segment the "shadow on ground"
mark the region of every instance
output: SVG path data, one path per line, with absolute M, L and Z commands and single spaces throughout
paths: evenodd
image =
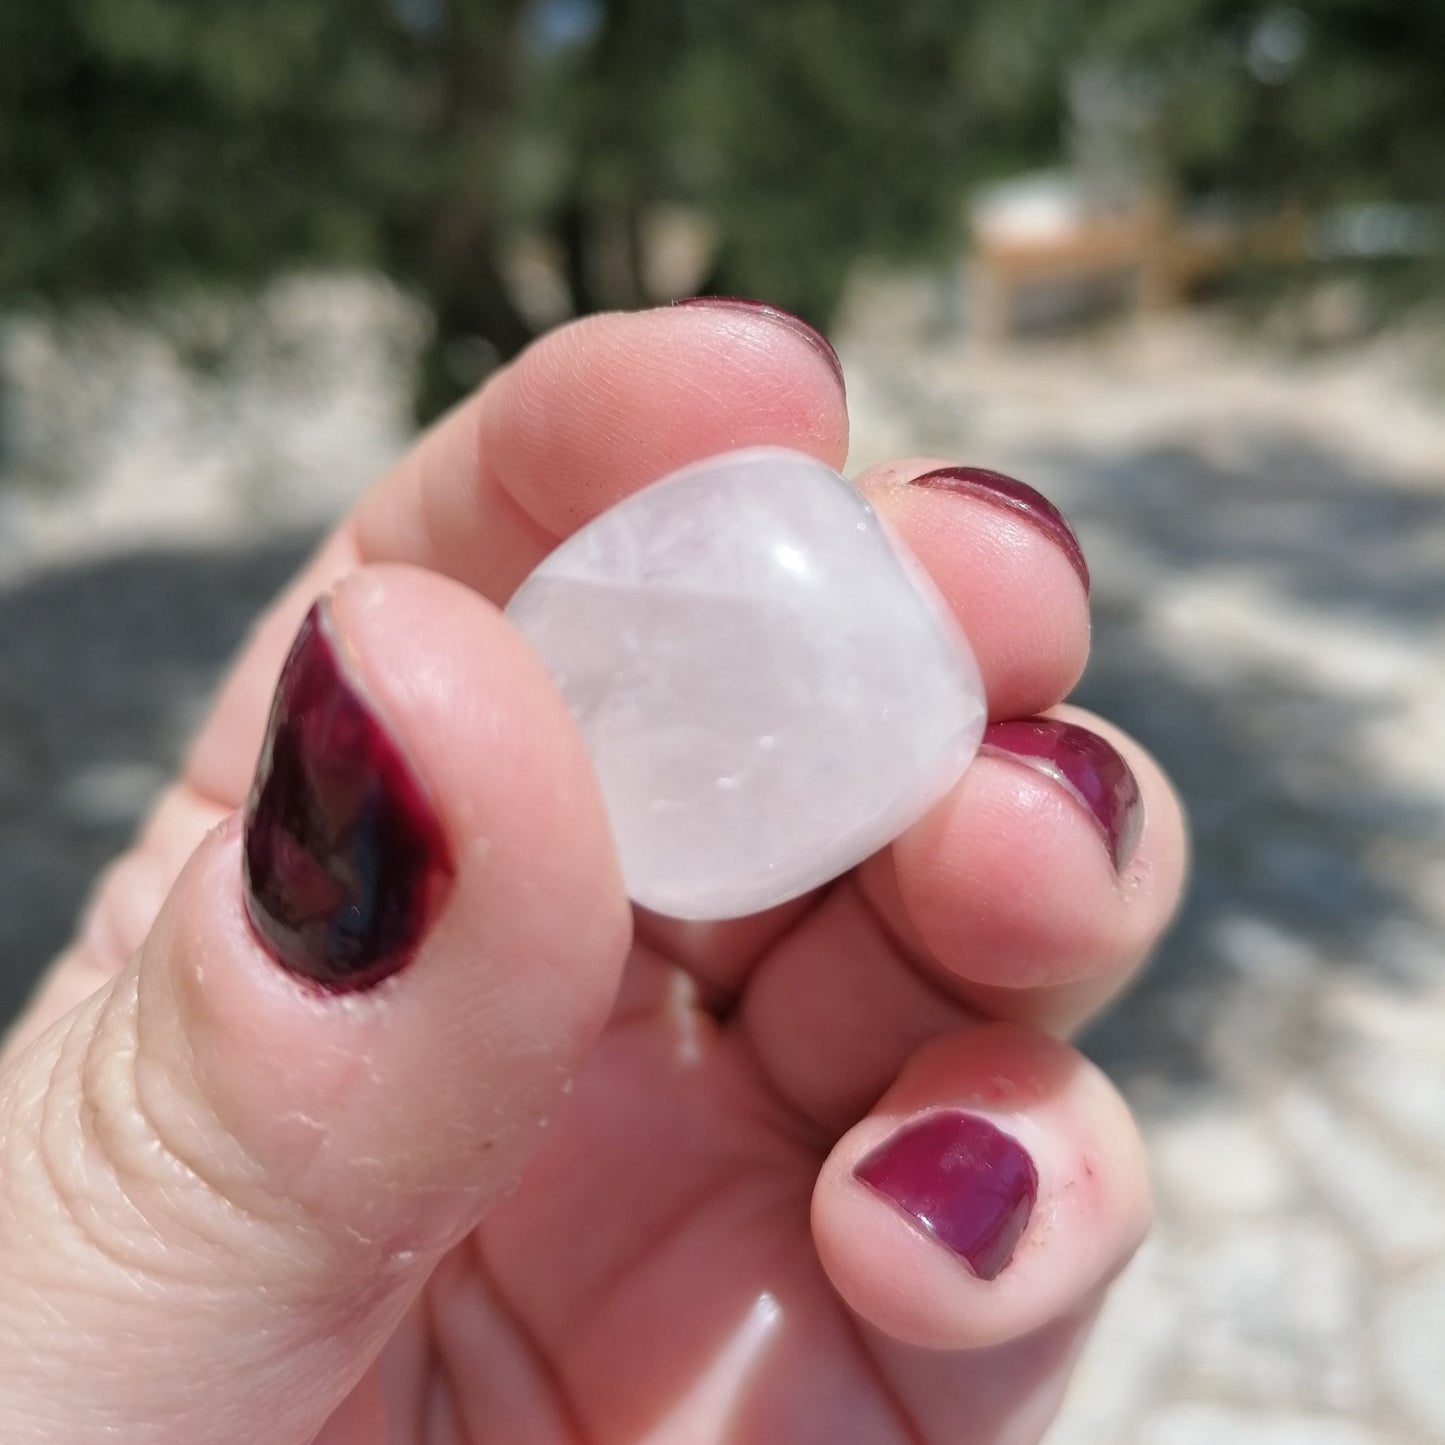
M 1148 980 L 1088 1036 L 1087 1047 L 1126 1083 L 1153 1076 L 1184 1087 L 1210 1080 L 1218 1066 L 1210 1045 L 1223 1011 L 1249 1005 L 1262 980 L 1239 948 L 1221 949 L 1221 925 L 1239 919 L 1272 946 L 1256 959 L 1262 969 L 1323 967 L 1344 957 L 1387 976 L 1399 963 L 1384 933 L 1414 912 L 1408 892 L 1366 861 L 1384 840 L 1408 848 L 1441 833 L 1442 816 L 1427 794 L 1407 797 L 1371 769 L 1362 734 L 1385 703 L 1322 684 L 1310 652 L 1320 641 L 1301 636 L 1297 667 L 1222 644 L 1214 672 L 1188 665 L 1152 625 L 1152 596 L 1115 575 L 1100 590 L 1095 657 L 1077 698 L 1136 731 L 1172 771 L 1195 817 L 1197 864 L 1192 899 Z M 95 871 L 124 843 L 138 815 L 172 766 L 248 620 L 298 561 L 312 539 L 293 537 L 245 551 L 132 554 L 0 590 L 0 1019 L 10 1014 L 42 963 L 63 941 Z M 1120 555 L 1148 559 L 1147 575 L 1256 578 L 1264 592 L 1314 616 L 1360 622 L 1408 642 L 1445 615 L 1445 495 L 1407 491 L 1353 472 L 1290 436 L 1258 437 L 1229 468 L 1183 446 L 1110 457 L 1051 454 L 1048 467 L 1077 481 L 1069 501 L 1086 535 L 1108 534 Z
M 1096 608 L 1096 650 L 1076 700 L 1114 718 L 1146 742 L 1165 763 L 1190 807 L 1196 852 L 1194 887 L 1175 931 L 1145 981 L 1085 1040 L 1087 1049 L 1126 1084 L 1144 1074 L 1187 1085 L 1217 1071 L 1220 1018 L 1243 1019 L 1270 993 L 1308 995 L 1322 968 L 1362 970 L 1401 988 L 1420 983 L 1419 966 L 1398 949 L 1401 927 L 1429 933 L 1405 874 L 1388 861 L 1437 846 L 1444 835 L 1440 758 L 1418 759 L 1436 784 L 1407 792 L 1385 775 L 1367 735 L 1385 717 L 1409 704 L 1412 680 L 1390 653 L 1396 645 L 1406 662 L 1445 617 L 1445 493 L 1394 486 L 1387 477 L 1363 474 L 1293 435 L 1265 434 L 1238 440 L 1227 467 L 1183 445 L 1103 459 L 1053 456 L 1051 466 L 1079 478 L 1075 515 L 1085 532 L 1110 536 L 1117 555 L 1142 559 L 1152 575 L 1235 587 L 1250 600 L 1219 634 L 1205 619 L 1193 619 L 1209 657 L 1186 658 L 1161 630 L 1144 591 L 1106 585 Z M 1293 1041 L 1297 1055 L 1267 1061 L 1282 1072 L 1320 1047 L 1302 1016 Z
M 175 766 L 229 657 L 252 619 L 313 544 L 310 537 L 287 537 L 248 549 L 137 552 L 48 573 L 0 591 L 0 1025 L 12 1016 L 44 962 L 64 943 L 95 874 L 126 843 L 138 819 Z

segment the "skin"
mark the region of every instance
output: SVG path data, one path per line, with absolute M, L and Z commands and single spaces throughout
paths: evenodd
M 1166 780 L 1139 746 L 1099 719 L 1064 710 L 1115 743 L 1139 778 L 1147 812 L 1140 846 L 1117 876 L 1092 821 L 1044 776 L 1001 758 L 981 758 L 951 795 L 894 846 L 821 894 L 739 923 L 698 927 L 630 914 L 595 788 L 564 705 L 497 607 L 554 542 L 632 490 L 686 461 L 747 443 L 787 444 L 841 467 L 848 437 L 844 395 L 826 357 L 767 314 L 702 307 L 592 318 L 548 336 L 420 442 L 363 500 L 252 632 L 184 769 L 128 853 L 104 877 L 72 947 L 55 965 L 0 1055 L 0 1407 L 11 1445 L 274 1442 L 278 1445 L 553 1445 L 1020 1442 L 1041 1436 L 1103 1292 L 1141 1240 L 1150 1212 L 1139 1140 L 1122 1100 L 1064 1039 L 1135 972 L 1175 910 L 1185 866 L 1184 824 Z M 280 664 L 308 604 L 328 587 L 349 672 L 436 801 L 456 855 L 456 883 L 411 966 L 367 993 L 322 998 L 279 969 L 245 924 L 238 821 Z M 973 638 L 995 718 L 1055 709 L 1083 669 L 1090 625 L 1082 582 L 1054 541 L 1015 512 L 907 483 L 952 458 L 908 458 L 874 470 L 859 483 L 933 574 Z M 1039 1170 L 1039 1203 L 1011 1265 L 984 1283 L 850 1174 L 903 1120 L 943 1105 L 981 1113 L 1024 1143 Z

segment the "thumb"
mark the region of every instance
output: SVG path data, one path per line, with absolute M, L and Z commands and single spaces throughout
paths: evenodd
M 467 590 L 424 573 L 394 568 L 360 571 L 310 614 L 285 667 L 248 810 L 211 833 L 188 862 L 141 950 L 116 979 L 12 1058 L 0 1080 L 0 1413 L 7 1445 L 309 1440 L 369 1366 L 437 1260 L 517 1178 L 609 1007 L 627 942 L 628 915 L 600 802 L 570 717 L 533 657 L 496 611 Z

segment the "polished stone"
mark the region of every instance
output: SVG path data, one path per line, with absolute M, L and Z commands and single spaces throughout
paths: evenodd
M 760 447 L 699 462 L 641 491 L 591 522 L 547 557 L 517 592 L 507 611 L 556 680 L 578 722 L 601 785 L 629 893 L 635 901 L 660 913 L 688 919 L 719 919 L 760 911 L 829 881 L 892 840 L 951 788 L 975 754 L 985 721 L 983 689 L 972 651 L 931 583 L 850 483 L 811 457 Z

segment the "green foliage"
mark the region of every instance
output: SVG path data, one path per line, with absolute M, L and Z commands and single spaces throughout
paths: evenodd
M 0 15 L 0 303 L 146 294 L 198 283 L 248 281 L 278 267 L 309 263 L 378 265 L 431 300 L 440 333 L 424 404 L 439 406 L 464 378 L 447 376 L 447 346 L 460 336 L 483 335 L 504 355 L 524 343 L 532 331 L 502 280 L 502 252 L 520 233 L 545 238 L 561 255 L 575 310 L 648 300 L 637 237 L 644 218 L 662 202 L 698 207 L 720 237 L 713 287 L 760 294 L 825 321 L 850 260 L 862 252 L 917 253 L 952 237 L 962 183 L 975 172 L 977 64 L 966 7 L 934 0 L 869 7 L 805 0 L 247 0 L 14 0 Z
M 248 282 L 280 268 L 308 264 L 377 266 L 430 300 L 438 335 L 421 384 L 423 411 L 442 405 L 472 377 L 457 341 L 481 336 L 501 356 L 523 346 L 534 328 L 505 279 L 508 248 L 523 235 L 552 249 L 575 311 L 648 301 L 643 224 L 664 203 L 705 215 L 718 239 L 711 289 L 762 295 L 824 323 L 858 255 L 925 256 L 956 244 L 961 198 L 969 183 L 1058 157 L 1068 76 L 1081 64 L 1115 75 L 1147 101 L 1155 159 L 1183 191 L 1216 189 L 1317 203 L 1354 199 L 1440 200 L 1445 183 L 1445 7 L 1408 0 L 1321 0 L 1292 7 L 1255 0 L 697 0 L 163 0 L 8 0 L 0 15 L 0 306 L 92 296 L 135 297 L 202 284 Z
M 1445 86 L 1445 7 L 1418 0 L 1181 0 L 1110 0 L 1088 10 L 1079 50 L 1151 85 L 1158 100 L 1160 151 L 1187 185 L 1197 189 L 1212 185 L 1277 199 L 1286 197 L 1315 205 L 1358 200 L 1445 201 Z
M 245 279 L 264 274 L 280 260 L 374 260 L 372 200 L 388 174 L 387 150 L 396 148 L 389 122 L 396 81 L 390 64 L 350 32 L 355 7 L 342 0 L 255 0 L 243 7 L 217 0 L 23 0 L 0 8 L 0 196 L 6 220 L 0 240 L 0 298 L 124 293 L 218 277 Z

